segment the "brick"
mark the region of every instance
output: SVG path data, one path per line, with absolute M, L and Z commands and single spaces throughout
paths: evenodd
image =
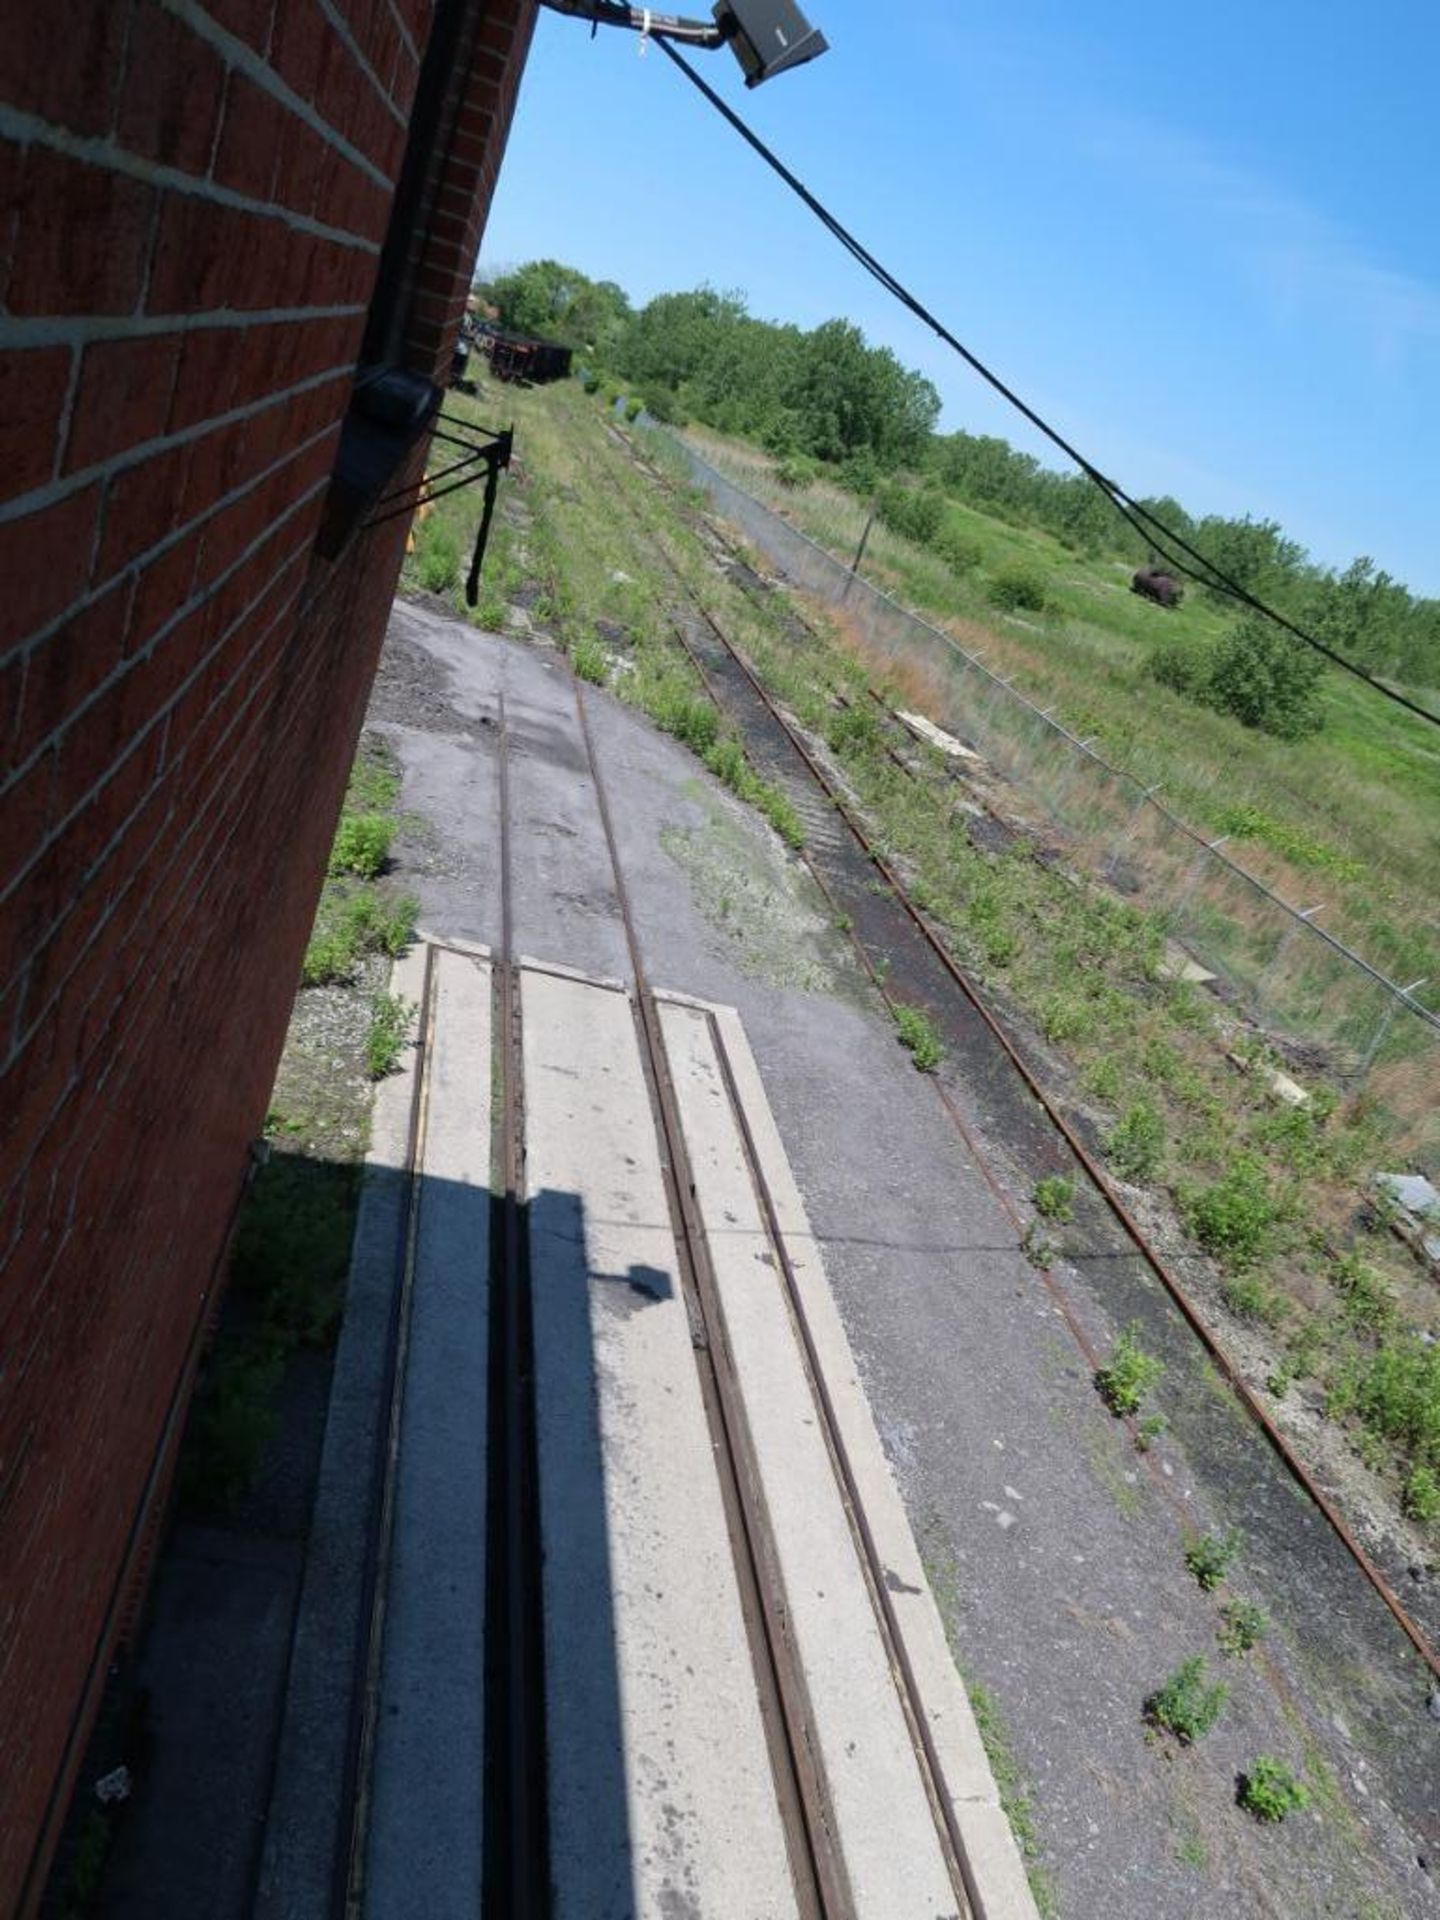
M 112 477 L 107 486 L 100 551 L 96 572 L 97 581 L 104 582 L 191 517 L 184 495 L 184 482 L 190 451 L 184 444 L 153 455 Z
M 236 394 L 248 336 L 246 330 L 238 326 L 194 329 L 183 336 L 178 370 L 166 425 L 166 431 L 177 432 L 230 409 L 250 396 L 243 391 Z
M 17 738 L 17 761 L 27 759 L 43 742 L 51 738 L 118 665 L 121 660 L 129 619 L 134 583 L 126 580 L 78 613 L 33 648 L 27 658 L 24 692 Z
M 313 103 L 318 90 L 329 42 L 337 37 L 315 0 L 286 0 L 278 7 L 272 30 L 269 62 L 287 85 L 304 100 Z
M 85 349 L 63 468 L 66 474 L 102 462 L 164 434 L 181 346 L 181 335 L 169 334 L 94 342 Z
M 167 194 L 160 215 L 146 305 L 151 314 L 198 313 L 228 307 L 233 289 L 248 270 L 256 250 L 246 228 L 255 219 L 197 195 Z
M 142 650 L 191 598 L 199 549 L 198 538 L 183 536 L 144 565 L 134 582 L 133 601 L 124 646 L 126 656 Z
M 116 127 L 119 145 L 148 159 L 197 175 L 205 174 L 212 151 L 223 85 L 224 67 L 215 50 L 155 0 L 137 0 Z
M 215 429 L 190 443 L 182 490 L 186 518 L 198 518 L 234 490 L 250 474 L 246 445 L 249 422 L 239 421 Z
M 206 0 L 206 10 L 217 24 L 243 41 L 257 52 L 264 53 L 268 48 L 272 17 L 275 10 L 275 0 Z
M 0 581 L 5 582 L 0 601 L 0 653 L 49 624 L 81 597 L 88 583 L 100 496 L 100 486 L 90 485 L 43 509 L 0 524 Z
M 294 213 L 306 216 L 316 215 L 319 189 L 328 157 L 333 151 L 305 120 L 292 113 L 285 115 L 281 128 L 272 191 L 274 199 Z
M 36 145 L 31 147 L 21 199 L 20 224 L 6 302 L 13 315 L 121 314 L 133 311 L 140 296 L 149 244 L 155 196 L 150 186 Z
M 46 755 L 4 788 L 0 803 L 0 894 L 4 891 L 35 855 L 44 838 L 51 816 L 55 770 L 52 756 Z
M 7 8 L 4 31 L 0 36 L 0 97 L 8 105 L 79 135 L 98 135 L 110 130 L 128 10 L 116 0 L 99 0 L 95 4 L 66 5 L 50 0 L 46 3 Z
M 222 186 L 255 199 L 269 202 L 286 122 L 293 118 L 275 98 L 237 70 L 231 70 L 212 177 Z
M 67 347 L 0 352 L 0 502 L 11 500 L 47 482 L 55 470 L 62 413 L 70 381 L 74 353 Z
M 0 301 L 4 300 L 7 294 L 19 228 L 26 167 L 26 150 L 15 143 L 0 139 Z

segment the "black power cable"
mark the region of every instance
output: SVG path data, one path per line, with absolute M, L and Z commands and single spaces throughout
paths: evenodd
M 837 219 L 665 38 L 657 38 L 662 51 L 753 150 L 799 198 L 831 234 L 882 287 L 953 350 L 995 391 L 1058 449 L 1102 492 L 1118 514 L 1178 573 L 1221 592 L 1271 621 L 1379 694 L 1421 719 L 1440 727 L 1440 716 L 1385 684 L 1260 599 L 1152 513 L 1142 503 L 1105 475 L 944 325 Z

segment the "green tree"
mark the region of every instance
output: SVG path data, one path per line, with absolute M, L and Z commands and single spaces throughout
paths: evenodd
M 1237 624 L 1217 646 L 1202 696 L 1206 703 L 1235 716 L 1246 725 L 1293 741 L 1318 731 L 1324 720 L 1319 694 L 1325 666 L 1321 656 L 1264 616 L 1250 615 Z
M 595 282 L 577 270 L 549 258 L 527 263 L 490 282 L 482 290 L 498 311 L 501 326 L 511 331 L 544 337 L 606 358 L 632 314 L 628 297 L 614 281 Z

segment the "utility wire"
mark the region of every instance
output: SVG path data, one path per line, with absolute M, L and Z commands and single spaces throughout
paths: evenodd
M 1102 472 L 960 340 L 843 225 L 665 38 L 656 36 L 656 43 L 692 84 L 855 259 L 886 291 L 949 346 L 993 389 L 1072 462 L 1102 492 L 1115 510 L 1172 568 L 1203 585 L 1216 589 L 1271 621 L 1376 692 L 1421 719 L 1440 727 L 1440 716 L 1392 688 L 1264 602 Z

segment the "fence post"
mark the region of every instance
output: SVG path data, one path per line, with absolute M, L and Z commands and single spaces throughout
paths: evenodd
M 842 601 L 847 598 L 865 554 L 878 509 L 878 501 L 872 500 L 864 529 L 841 596 Z

